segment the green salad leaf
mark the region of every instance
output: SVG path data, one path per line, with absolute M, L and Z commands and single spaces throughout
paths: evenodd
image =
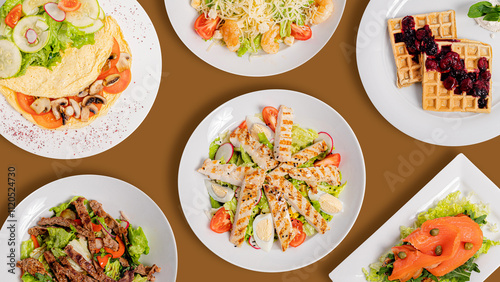
M 50 282 L 54 281 L 51 277 L 47 275 L 43 275 L 37 272 L 35 276 L 33 276 L 27 272 L 25 272 L 21 278 L 23 282 Z
M 108 264 L 106 264 L 104 271 L 106 275 L 107 276 L 115 280 L 116 280 L 120 279 L 120 275 L 121 265 L 118 259 L 116 259 L 112 262 L 108 262 Z
M 34 247 L 34 243 L 32 239 L 28 239 L 28 240 L 22 242 L 21 245 L 20 252 L 21 250 L 21 260 L 29 257 L 30 253 L 35 249 Z
M 62 211 L 66 210 L 69 206 L 70 208 L 71 203 L 81 197 L 82 196 L 74 196 L 69 202 L 63 203 L 58 206 L 53 207 L 48 211 L 53 211 L 56 217 L 58 217 L 61 215 Z
M 311 129 L 305 129 L 296 124 L 295 123 L 292 127 L 292 154 L 294 154 L 303 149 L 313 144 L 314 140 L 318 138 L 318 134 L 315 130 Z
M 128 237 L 131 245 L 129 246 L 128 251 L 134 263 L 139 263 L 139 259 L 142 254 L 148 254 L 149 250 L 148 241 L 141 227 L 139 227 L 136 229 L 130 226 L 128 229 Z
M 74 232 L 68 232 L 61 228 L 56 228 L 48 227 L 47 229 L 49 234 L 46 240 L 45 241 L 45 245 L 46 243 L 48 249 L 57 248 L 64 248 L 69 242 L 70 241 L 75 238 Z
M 142 277 L 141 275 L 137 274 L 136 274 L 133 281 L 131 282 L 148 282 L 147 277 Z

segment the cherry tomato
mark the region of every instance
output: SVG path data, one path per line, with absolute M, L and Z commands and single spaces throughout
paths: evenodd
M 303 230 L 303 223 L 296 219 L 292 219 L 292 223 L 293 231 L 295 235 L 294 239 L 290 242 L 290 246 L 294 247 L 298 247 L 299 246 L 305 241 L 306 235 Z
M 117 94 L 122 92 L 127 88 L 131 81 L 131 73 L 130 69 L 128 69 L 120 73 L 118 73 L 118 71 L 116 67 L 114 67 L 108 75 L 116 74 L 117 72 L 120 76 L 120 79 L 114 84 L 108 87 L 104 87 L 103 91 L 109 94 Z
M 333 165 L 337 167 L 339 167 L 339 166 L 341 159 L 341 155 L 337 153 L 335 154 L 330 154 L 326 156 L 323 160 L 317 161 L 314 164 L 314 166 L 320 166 Z
M 111 259 L 111 255 L 109 254 L 108 254 L 103 257 L 102 258 L 99 254 L 99 256 L 97 256 L 98 264 L 99 262 L 100 267 L 104 269 L 107 264 L 109 260 L 110 257 Z
M 66 12 L 72 12 L 78 10 L 81 6 L 81 2 L 77 0 L 60 0 L 60 1 L 58 4 L 58 8 Z
M 196 20 L 194 26 L 194 28 L 197 34 L 201 36 L 203 39 L 207 40 L 212 38 L 220 20 L 220 18 L 218 17 L 214 19 L 210 19 L 206 14 L 201 14 Z
M 276 108 L 269 106 L 263 109 L 262 113 L 264 121 L 265 122 L 267 126 L 269 126 L 271 130 L 275 131 L 277 121 L 278 111 Z
M 291 34 L 295 39 L 304 41 L 310 39 L 312 36 L 312 31 L 310 27 L 306 25 L 300 26 L 296 24 L 292 23 L 291 26 Z
M 22 4 L 18 4 L 13 8 L 11 10 L 7 15 L 5 19 L 5 23 L 10 27 L 13 28 L 16 26 L 22 15 Z
M 212 218 L 210 224 L 210 226 L 211 230 L 217 233 L 224 233 L 232 229 L 232 224 L 230 220 L 230 215 L 223 206 L 215 214 Z

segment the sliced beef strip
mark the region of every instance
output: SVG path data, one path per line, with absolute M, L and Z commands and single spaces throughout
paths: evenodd
M 68 281 L 66 277 L 66 272 L 63 266 L 62 266 L 57 262 L 55 257 L 54 256 L 51 251 L 45 251 L 43 254 L 45 259 L 49 265 L 50 268 L 55 276 L 57 281 L 60 282 L 66 282 Z
M 36 226 L 28 229 L 28 234 L 36 237 L 40 235 L 44 235 L 48 233 L 47 229 L 44 227 Z
M 42 263 L 37 260 L 33 258 L 26 258 L 16 263 L 16 266 L 22 269 L 23 272 L 27 272 L 35 277 L 36 273 L 39 273 L 44 275 L 48 275 L 48 273 L 45 269 Z
M 124 242 L 126 245 L 129 243 L 127 233 L 128 233 L 127 229 L 123 228 L 115 219 L 102 209 L 102 204 L 94 200 L 90 200 L 89 204 L 92 209 L 97 216 L 104 218 L 105 222 L 108 227 L 112 229 L 113 232 L 122 238 Z
M 73 220 L 64 218 L 62 217 L 54 217 L 50 218 L 41 218 L 39 222 L 38 221 L 38 225 L 45 226 L 39 228 L 53 227 L 58 226 L 70 228 L 71 225 L 74 226 L 77 231 L 77 233 L 82 235 L 88 238 L 89 237 L 91 232 L 87 230 L 76 224 Z
M 119 280 L 118 282 L 133 282 L 134 278 L 134 271 L 132 270 L 127 270 L 129 271 L 125 272 L 124 277 Z
M 98 280 L 102 277 L 98 273 L 94 267 L 91 262 L 87 261 L 81 254 L 75 251 L 71 245 L 67 245 L 64 250 L 65 250 L 66 254 L 74 261 L 84 270 L 94 278 Z
M 119 246 L 118 242 L 111 237 L 106 231 L 103 231 L 104 238 L 103 239 L 104 246 L 116 252 L 119 248 Z
M 136 267 L 134 271 L 139 274 L 143 276 L 147 276 L 147 279 L 150 281 L 155 281 L 154 273 L 162 271 L 161 270 L 161 268 L 154 264 L 154 265 L 150 267 L 140 264 L 140 265 Z
M 98 280 L 86 275 L 84 275 L 73 268 L 69 262 L 66 257 L 59 257 L 60 262 L 65 266 L 66 274 L 69 277 L 70 281 L 81 282 L 97 282 Z
M 123 268 L 126 268 L 130 266 L 128 262 L 125 258 L 121 257 L 120 256 L 119 261 Z
M 89 249 L 91 253 L 92 254 L 93 254 L 97 251 L 96 247 L 95 238 L 95 234 L 93 231 L 91 219 L 89 215 L 88 211 L 84 203 L 86 199 L 82 197 L 80 197 L 71 203 L 74 205 L 79 217 L 80 218 L 83 225 L 83 228 L 89 231 L 88 242 Z
M 109 277 L 104 273 L 102 268 L 100 266 L 96 260 L 93 260 L 93 263 L 96 270 L 98 274 L 101 278 L 100 282 L 101 281 L 108 282 L 116 282 L 115 280 Z

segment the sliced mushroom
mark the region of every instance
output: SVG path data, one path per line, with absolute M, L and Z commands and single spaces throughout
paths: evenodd
M 95 114 L 96 115 L 97 115 L 99 110 L 95 104 L 91 104 L 86 106 L 89 110 L 91 112 Z
M 69 106 L 65 108 L 64 111 L 66 115 L 66 116 L 70 117 L 74 115 L 75 114 L 75 110 L 74 110 L 73 106 Z
M 121 52 L 120 57 L 116 65 L 118 72 L 122 72 L 128 69 L 130 69 L 131 63 L 131 56 L 127 53 L 122 53 Z
M 81 112 L 80 120 L 83 122 L 87 122 L 89 119 L 90 115 L 90 111 L 88 107 L 82 107 Z
M 98 94 L 102 91 L 104 87 L 103 82 L 103 80 L 97 80 L 90 86 L 89 91 L 90 95 L 94 95 Z
M 118 82 L 121 77 L 119 74 L 114 74 L 107 76 L 104 80 L 103 85 L 106 87 L 108 87 L 113 85 Z
M 44 97 L 43 98 L 39 98 L 34 101 L 30 106 L 37 114 L 43 113 L 47 112 L 51 110 L 51 103 L 49 99 Z
M 83 99 L 82 104 L 83 106 L 87 106 L 94 103 L 97 104 L 105 104 L 107 103 L 107 99 L 100 95 L 91 95 L 93 96 L 88 96 Z
M 84 97 L 88 95 L 89 95 L 89 88 L 87 88 L 81 91 L 76 95 L 79 97 Z
M 101 70 L 101 72 L 105 72 L 109 70 L 110 68 L 111 70 L 111 61 L 108 59 L 104 65 Z
M 71 99 L 69 100 L 70 104 L 74 110 L 74 114 L 75 118 L 80 118 L 81 111 L 80 106 L 74 99 Z
M 51 105 L 52 107 L 57 106 L 67 106 L 68 104 L 68 100 L 65 98 L 61 98 L 51 101 Z

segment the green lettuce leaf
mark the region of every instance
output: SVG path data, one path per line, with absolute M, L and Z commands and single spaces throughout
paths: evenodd
M 23 241 L 21 244 L 21 260 L 29 257 L 30 253 L 35 249 L 34 247 L 34 243 L 31 238 L 30 240 Z
M 210 144 L 209 149 L 209 157 L 212 161 L 213 160 L 215 159 L 215 155 L 217 151 L 220 146 L 215 142 L 217 142 L 221 139 L 218 137 Z
M 340 185 L 336 186 L 330 185 L 328 183 L 324 183 L 324 182 L 319 185 L 318 184 L 318 189 L 330 194 L 338 198 L 340 194 L 344 189 L 347 183 L 344 183 Z
M 141 227 L 139 227 L 136 229 L 130 226 L 128 229 L 128 237 L 131 245 L 128 249 L 128 251 L 134 263 L 139 263 L 139 259 L 142 254 L 148 254 L 149 250 L 148 241 Z
M 25 272 L 21 278 L 23 282 L 50 282 L 54 281 L 51 277 L 47 275 L 43 275 L 39 273 L 36 273 L 35 277 L 30 274 L 27 272 Z
M 148 282 L 147 277 L 142 277 L 141 275 L 137 274 L 136 274 L 133 281 L 131 282 Z
M 110 263 L 106 264 L 104 271 L 107 276 L 115 280 L 119 280 L 120 276 L 121 265 L 118 259 L 116 259 L 112 262 L 108 262 Z
M 13 8 L 19 4 L 22 4 L 23 1 L 21 0 L 8 0 L 1 6 L 0 11 L 0 17 L 2 21 L 5 21 L 5 19 L 8 14 L 12 9 Z
M 55 216 L 58 217 L 59 217 L 61 213 L 69 207 L 73 201 L 77 200 L 80 196 L 74 196 L 69 202 L 63 203 L 58 206 L 53 207 L 50 209 L 49 210 L 54 212 Z
M 319 137 L 318 136 L 317 132 L 311 129 L 305 129 L 296 124 L 294 124 L 292 128 L 292 154 L 294 154 L 303 149 L 313 144 L 314 140 Z
M 56 228 L 48 227 L 47 229 L 49 234 L 46 240 L 45 241 L 46 244 L 48 249 L 57 248 L 64 248 L 69 242 L 71 240 L 75 238 L 74 232 L 68 232 L 66 231 L 62 228 Z

